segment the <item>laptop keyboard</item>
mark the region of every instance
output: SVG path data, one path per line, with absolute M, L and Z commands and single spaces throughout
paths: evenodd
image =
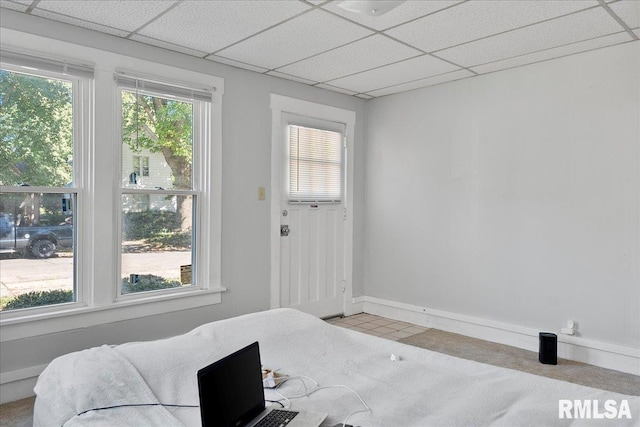
M 299 413 L 294 411 L 287 411 L 275 409 L 270 412 L 254 426 L 256 427 L 276 427 L 285 426 Z

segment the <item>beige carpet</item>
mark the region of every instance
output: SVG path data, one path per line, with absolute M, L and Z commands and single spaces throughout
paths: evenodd
M 33 424 L 33 408 L 35 397 L 33 397 L 0 405 L 0 427 L 31 427 Z
M 640 395 L 640 376 L 633 375 L 569 360 L 558 359 L 558 365 L 549 365 L 541 364 L 538 360 L 538 353 L 500 344 L 485 341 L 435 329 L 431 329 L 424 332 L 399 340 L 400 342 L 443 353 L 458 357 L 548 377 L 573 383 L 630 395 Z

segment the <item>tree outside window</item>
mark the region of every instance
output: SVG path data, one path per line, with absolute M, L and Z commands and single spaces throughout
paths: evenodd
M 0 185 L 4 186 L 0 198 L 0 212 L 3 228 L 0 238 L 0 279 L 3 284 L 0 294 L 0 311 L 70 302 L 75 301 L 75 261 L 74 246 L 75 226 L 73 222 L 77 192 L 73 183 L 74 135 L 74 82 L 45 75 L 27 74 L 3 68 L 0 73 Z M 42 268 L 42 258 L 51 258 L 51 268 Z M 30 186 L 38 191 L 29 191 Z
M 193 137 L 194 103 L 139 91 L 122 89 L 123 184 L 122 197 L 122 295 L 152 290 L 193 285 L 190 272 L 193 265 L 194 208 L 197 204 L 197 196 L 193 183 Z M 132 171 L 127 171 L 124 154 L 129 151 L 134 153 Z M 144 196 L 148 202 L 147 209 L 142 210 L 133 203 Z M 125 179 L 131 172 L 141 179 L 135 181 Z M 150 164 L 153 158 L 154 172 L 150 177 Z

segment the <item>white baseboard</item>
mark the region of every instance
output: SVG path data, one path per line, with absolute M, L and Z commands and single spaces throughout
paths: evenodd
M 368 296 L 360 297 L 364 312 L 418 325 L 442 330 L 524 349 L 538 353 L 539 340 L 538 335 L 540 331 L 515 325 L 438 310 Z M 634 348 L 587 339 L 580 337 L 558 334 L 558 357 L 590 364 L 636 375 L 640 375 L 640 349 Z M 357 304 L 354 298 L 354 312 Z
M 34 396 L 33 389 L 36 383 L 37 379 L 41 372 L 45 369 L 47 365 L 39 365 L 22 369 L 0 374 L 0 404 L 6 403 Z
M 358 297 L 354 297 L 352 300 L 352 308 L 353 314 L 363 313 L 364 311 L 364 296 L 360 296 Z

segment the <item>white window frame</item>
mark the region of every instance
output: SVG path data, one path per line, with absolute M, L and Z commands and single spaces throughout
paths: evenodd
M 344 198 L 347 184 L 345 179 L 346 171 L 346 124 L 340 122 L 318 119 L 285 112 L 281 114 L 287 124 L 284 131 L 288 145 L 289 139 L 290 125 L 337 133 L 341 135 L 341 139 L 340 180 L 340 195 L 338 199 L 334 199 L 307 197 L 298 198 L 290 196 L 289 185 L 284 190 L 288 196 L 289 204 L 328 204 L 341 203 Z M 284 156 L 282 160 L 283 168 L 283 182 L 289 183 L 290 163 L 290 158 L 282 152 Z M 286 154 L 290 153 L 290 148 L 287 146 Z
M 66 61 L 46 61 L 51 65 L 34 63 L 31 55 L 24 55 L 23 61 L 20 54 L 11 52 L 11 63 L 2 63 L 1 68 L 8 71 L 32 75 L 38 77 L 67 81 L 72 84 L 73 150 L 72 187 L 56 187 L 34 186 L 23 187 L 6 185 L 0 186 L 0 193 L 44 193 L 73 194 L 75 198 L 74 229 L 73 250 L 74 254 L 73 285 L 74 302 L 41 306 L 26 309 L 10 310 L 0 312 L 0 321 L 22 318 L 26 315 L 31 316 L 45 315 L 63 310 L 72 310 L 87 306 L 84 298 L 87 294 L 88 272 L 83 266 L 92 256 L 90 248 L 85 244 L 88 238 L 88 231 L 80 225 L 90 209 L 87 202 L 87 151 L 85 147 L 91 142 L 92 126 L 91 120 L 92 112 L 92 101 L 91 78 L 69 75 L 54 71 L 59 65 L 64 69 Z M 35 68 L 40 65 L 44 65 L 44 69 Z
M 133 170 L 138 176 L 143 177 L 150 177 L 150 165 L 149 156 L 146 156 L 137 154 L 132 156 L 133 160 Z M 144 164 L 146 163 L 146 175 L 144 174 L 145 170 Z M 135 171 L 138 169 L 139 173 Z
M 192 103 L 193 109 L 192 123 L 193 127 L 192 140 L 192 177 L 191 190 L 167 189 L 169 190 L 123 188 L 120 184 L 118 193 L 121 207 L 123 194 L 134 194 L 178 196 L 192 196 L 194 219 L 191 253 L 192 279 L 192 285 L 151 291 L 122 294 L 121 290 L 122 264 L 122 246 L 120 238 L 116 246 L 117 271 L 115 295 L 117 301 L 124 301 L 149 298 L 149 296 L 157 296 L 191 292 L 208 289 L 207 281 L 208 273 L 200 274 L 201 267 L 207 262 L 200 254 L 205 247 L 203 240 L 197 235 L 209 235 L 208 226 L 202 219 L 200 212 L 200 202 L 203 195 L 203 187 L 202 183 L 206 181 L 207 162 L 202 153 L 205 152 L 205 147 L 210 139 L 208 132 L 211 118 L 210 103 L 178 96 L 172 96 L 157 90 L 134 89 L 143 94 Z M 159 82 L 157 77 L 152 76 L 147 78 L 129 73 L 120 72 L 116 77 L 137 79 L 143 82 L 151 82 L 155 85 L 165 85 L 170 91 L 173 87 L 181 89 L 182 83 Z M 122 93 L 134 91 L 131 87 L 118 85 L 118 92 L 117 117 L 122 118 Z M 122 237 L 123 221 L 122 208 L 118 212 L 118 220 L 117 235 Z M 121 148 L 116 161 L 122 171 L 123 158 Z M 122 136 L 122 125 L 118 134 Z M 120 126 L 123 120 L 119 120 Z
M 78 197 L 78 212 L 84 213 L 77 227 L 77 246 L 83 248 L 76 262 L 79 270 L 77 280 L 81 285 L 78 303 L 0 312 L 0 343 L 48 334 L 143 317 L 196 308 L 221 303 L 221 293 L 226 290 L 221 283 L 222 98 L 224 93 L 224 80 L 214 76 L 94 48 L 52 39 L 46 39 L 48 50 L 57 54 L 56 58 L 41 51 L 44 41 L 40 36 L 27 36 L 18 31 L 2 29 L 2 57 L 10 50 L 67 63 L 92 64 L 95 78 L 89 83 L 87 114 L 82 121 L 86 137 L 80 153 L 75 154 L 83 163 L 84 169 L 76 184 L 84 197 Z M 121 202 L 119 195 L 121 184 L 120 168 L 118 161 L 121 150 L 120 123 L 116 110 L 119 103 L 118 92 L 113 76 L 123 69 L 132 70 L 144 77 L 158 76 L 159 80 L 174 83 L 184 83 L 183 87 L 210 88 L 212 102 L 208 113 L 209 127 L 205 131 L 209 136 L 201 154 L 208 166 L 202 173 L 202 191 L 199 214 L 207 233 L 198 236 L 202 245 L 198 250 L 203 261 L 198 273 L 202 287 L 191 292 L 149 295 L 142 298 L 117 300 L 115 285 L 117 262 L 116 247 L 121 239 L 115 233 Z

